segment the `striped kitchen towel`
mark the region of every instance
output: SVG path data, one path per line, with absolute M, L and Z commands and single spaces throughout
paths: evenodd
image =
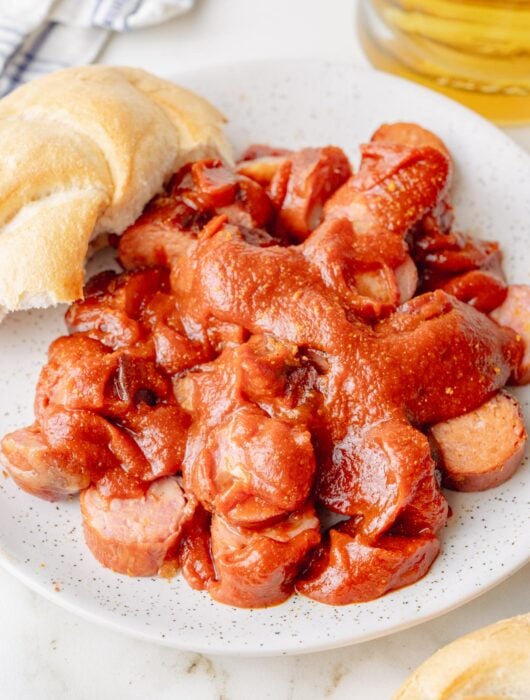
M 195 0 L 0 0 L 0 96 L 5 95 L 22 83 L 49 71 L 90 63 L 96 59 L 113 32 L 124 32 L 163 22 L 190 9 Z

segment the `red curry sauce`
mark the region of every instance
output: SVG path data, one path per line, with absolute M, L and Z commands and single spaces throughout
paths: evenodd
M 323 603 L 342 604 L 371 599 L 422 577 L 440 550 L 436 533 L 445 523 L 448 511 L 426 430 L 429 425 L 459 415 L 482 404 L 504 386 L 520 359 L 523 347 L 514 333 L 495 324 L 484 314 L 502 302 L 507 291 L 500 272 L 498 247 L 451 231 L 452 218 L 448 195 L 452 164 L 442 143 L 430 133 L 408 124 L 382 128 L 362 151 L 361 168 L 354 175 L 343 151 L 333 147 L 292 152 L 258 147 L 248 152 L 236 170 L 211 160 L 186 165 L 119 241 L 118 255 L 125 272 L 100 274 L 88 282 L 84 299 L 72 305 L 65 316 L 70 334 L 53 342 L 37 388 L 34 426 L 20 433 L 8 456 L 27 475 L 30 468 L 39 478 L 19 482 L 35 494 L 53 498 L 85 488 L 97 489 L 103 499 L 141 499 L 154 481 L 180 473 L 189 515 L 165 558 L 177 557 L 190 586 L 207 589 L 218 601 L 248 607 L 272 605 L 297 591 Z M 323 533 L 319 519 L 326 509 L 339 515 L 344 522 Z M 123 546 L 107 532 L 105 547 Z

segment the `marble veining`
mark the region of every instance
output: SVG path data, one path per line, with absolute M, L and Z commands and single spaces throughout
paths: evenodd
M 0 569 L 0 665 L 1 697 L 7 700 L 113 700 L 117 698 L 169 700 L 179 697 L 195 700 L 328 700 L 389 700 L 409 672 L 442 645 L 475 628 L 527 610 L 530 585 L 530 565 L 509 580 L 465 606 L 438 619 L 392 636 L 345 648 L 301 656 L 250 659 L 234 656 L 218 656 L 179 651 L 147 642 L 138 641 L 83 620 L 61 609 L 28 589 Z

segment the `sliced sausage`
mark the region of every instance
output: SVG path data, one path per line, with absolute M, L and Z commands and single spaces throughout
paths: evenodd
M 292 594 L 294 579 L 302 567 L 308 554 L 320 541 L 319 521 L 310 505 L 303 510 L 292 514 L 284 521 L 274 526 L 256 531 L 234 527 L 218 516 L 212 518 L 211 541 L 212 555 L 217 578 L 208 584 L 208 591 L 215 600 L 227 604 L 245 608 L 254 607 L 264 607 L 281 603 Z
M 367 322 L 384 317 L 394 310 L 398 304 L 405 302 L 414 294 L 418 281 L 418 273 L 414 263 L 406 251 L 406 244 L 400 239 L 392 234 L 372 236 L 358 235 L 353 229 L 351 222 L 346 219 L 330 219 L 324 221 L 303 243 L 299 249 L 319 273 L 323 283 L 340 299 L 342 306 Z
M 413 499 L 402 511 L 392 529 L 394 534 L 416 535 L 428 533 L 434 534 L 444 526 L 448 518 L 449 506 L 441 490 L 434 470 L 421 480 L 416 489 Z
M 84 459 L 79 459 L 76 452 L 70 452 L 67 445 L 57 448 L 51 447 L 39 427 L 35 425 L 8 434 L 2 439 L 1 450 L 2 460 L 10 474 L 19 487 L 31 494 L 47 500 L 53 501 L 65 498 L 88 486 L 90 482 L 90 473 Z
M 70 333 L 83 333 L 114 349 L 133 345 L 141 339 L 142 329 L 137 320 L 140 314 L 141 309 L 149 298 L 159 290 L 167 288 L 168 276 L 166 270 L 159 268 L 118 274 L 107 271 L 93 277 L 85 287 L 85 298 L 76 302 L 69 307 L 65 317 Z
M 256 144 L 252 144 L 246 148 L 236 163 L 241 164 L 245 161 L 251 161 L 259 158 L 268 157 L 281 157 L 290 155 L 293 151 L 285 148 L 271 146 L 267 144 L 262 144 L 258 143 Z
M 508 327 L 515 331 L 521 338 L 524 344 L 525 351 L 522 359 L 517 369 L 514 373 L 514 379 L 517 384 L 525 384 L 530 382 L 530 286 L 524 285 L 510 285 L 508 291 L 505 301 L 489 315 L 500 325 Z
M 15 480 L 23 489 L 49 500 L 63 498 L 88 486 L 91 480 L 100 479 L 110 471 L 118 471 L 141 478 L 146 474 L 148 479 L 152 469 L 143 454 L 129 435 L 102 417 L 90 412 L 51 408 L 42 414 L 40 422 L 28 428 L 17 431 L 5 437 L 2 446 L 7 465 Z
M 434 425 L 430 430 L 439 448 L 444 470 L 444 482 L 447 487 L 460 491 L 480 491 L 497 486 L 511 477 L 522 461 L 527 440 L 527 434 L 519 405 L 516 399 L 501 391 L 494 397 L 478 408 L 461 416 Z
M 379 236 L 388 233 L 402 237 L 427 214 L 435 209 L 446 195 L 450 180 L 450 164 L 446 156 L 438 150 L 428 147 L 413 149 L 406 146 L 382 143 L 371 143 L 362 147 L 362 157 L 360 169 L 327 200 L 324 209 L 325 219 L 345 218 L 352 222 L 355 232 L 361 235 Z
M 118 249 L 119 260 L 125 269 L 134 269 L 138 267 L 159 265 L 168 267 L 173 263 L 177 264 L 180 259 L 195 243 L 193 234 L 187 231 L 183 231 L 176 226 L 164 221 L 152 214 L 149 221 L 142 218 L 134 224 L 121 236 Z
M 186 446 L 187 432 L 190 421 L 189 416 L 176 404 L 160 404 L 153 406 L 142 402 L 137 408 L 128 412 L 119 423 L 114 423 L 102 417 L 89 412 L 56 410 L 48 412 L 43 418 L 42 426 L 48 440 L 54 448 L 65 448 L 66 459 L 71 452 L 79 461 L 83 456 L 83 462 L 101 491 L 106 497 L 132 495 L 143 491 L 145 482 L 153 481 L 163 476 L 173 475 L 180 471 Z
M 179 306 L 175 302 L 175 298 L 169 293 L 157 292 L 142 306 L 141 321 L 143 325 L 151 330 L 157 365 L 171 375 L 176 374 L 211 359 L 211 351 L 204 343 L 190 340 L 187 335 L 182 322 Z
M 370 141 L 377 143 L 399 144 L 415 148 L 420 148 L 428 146 L 440 151 L 450 160 L 450 155 L 446 146 L 442 140 L 432 132 L 414 123 L 399 122 L 395 123 L 381 125 L 372 136 Z
M 440 285 L 443 290 L 460 300 L 472 305 L 480 311 L 484 313 L 490 312 L 498 307 L 505 299 L 507 295 L 507 287 L 505 282 L 501 278 L 494 274 L 483 270 L 473 270 L 452 278 Z
M 81 335 L 59 337 L 51 344 L 48 353 L 48 361 L 42 368 L 37 385 L 35 401 L 35 413 L 37 418 L 51 405 L 64 406 L 70 409 L 100 410 L 107 406 L 109 386 L 118 363 L 118 356 L 112 353 L 100 341 Z
M 358 535 L 354 536 L 340 527 L 330 531 L 329 541 L 319 547 L 302 577 L 297 581 L 296 588 L 298 592 L 316 601 L 331 605 L 343 605 L 362 602 L 375 599 L 392 590 L 414 583 L 426 574 L 439 552 L 440 546 L 437 538 L 430 534 L 410 538 L 396 535 L 386 535 L 374 546 Z
M 233 203 L 235 199 L 237 190 L 237 175 L 233 170 L 226 167 L 218 160 L 203 160 L 195 162 L 190 165 L 190 172 L 194 187 L 197 191 L 200 198 L 210 208 L 215 209 Z
M 84 335 L 76 334 L 59 338 L 50 345 L 48 363 L 42 368 L 36 391 L 35 412 L 38 419 L 51 406 L 67 408 L 71 410 L 91 411 L 119 417 L 149 394 L 155 400 L 168 398 L 171 391 L 169 380 L 155 365 L 154 349 L 150 343 L 112 352 L 100 342 Z
M 66 322 L 70 332 L 86 333 L 88 337 L 94 338 L 110 348 L 115 349 L 123 347 L 132 346 L 140 340 L 141 334 L 141 328 L 138 322 L 128 317 L 124 311 L 105 305 L 93 299 L 89 298 L 75 303 L 70 307 L 66 315 Z
M 198 503 L 190 520 L 185 523 L 178 552 L 178 557 L 182 573 L 190 587 L 196 590 L 204 590 L 215 577 L 215 573 L 211 555 L 211 539 L 210 535 L 211 515 Z
M 154 326 L 152 335 L 156 353 L 156 363 L 167 372 L 172 375 L 179 373 L 198 365 L 210 359 L 210 354 L 203 344 L 189 340 L 184 333 L 180 332 L 165 322 L 159 322 Z
M 357 292 L 386 308 L 387 313 L 395 309 L 398 305 L 407 301 L 413 297 L 418 283 L 418 272 L 413 260 L 407 255 L 403 261 L 394 270 L 385 264 L 374 270 L 356 273 L 353 276 Z
M 236 168 L 237 172 L 257 182 L 264 187 L 268 186 L 271 181 L 278 170 L 286 161 L 286 156 L 265 155 L 249 160 L 244 160 L 238 164 Z
M 242 526 L 252 526 L 282 517 L 285 513 L 298 509 L 307 499 L 312 485 L 315 468 L 315 461 L 309 431 L 283 421 L 271 418 L 258 409 L 249 406 L 240 408 L 221 422 L 217 429 L 210 432 L 205 445 L 194 465 L 186 473 L 186 477 L 199 500 L 210 510 L 217 511 L 233 523 Z
M 434 466 L 427 437 L 404 421 L 388 420 L 357 433 L 351 429 L 342 441 L 334 446 L 331 462 L 320 470 L 316 496 L 323 505 L 335 512 L 360 518 L 360 531 L 364 536 L 373 540 L 391 527 L 396 519 L 413 499 L 418 485 L 423 478 L 433 473 Z
M 195 162 L 191 167 L 191 173 L 196 193 L 200 203 L 213 210 L 220 215 L 226 215 L 229 223 L 243 226 L 260 228 L 265 226 L 271 218 L 272 212 L 272 207 L 268 196 L 264 189 L 257 182 L 238 173 L 228 169 L 219 161 L 206 161 Z
M 228 226 L 224 226 L 213 235 L 201 237 L 197 254 L 172 282 L 175 293 L 184 312 L 197 322 L 210 316 L 243 326 L 252 333 L 269 333 L 287 342 L 311 346 L 318 350 L 328 350 L 350 327 L 342 308 L 333 296 L 327 292 L 316 271 L 309 270 L 305 258 L 294 246 L 258 248 L 235 238 Z
M 407 254 L 404 261 L 397 266 L 394 270 L 395 279 L 398 291 L 398 303 L 401 304 L 406 302 L 414 296 L 418 285 L 418 271 L 413 259 Z
M 91 278 L 85 286 L 84 291 L 85 298 L 109 307 L 123 311 L 129 317 L 135 319 L 139 317 L 141 310 L 145 304 L 156 292 L 168 290 L 168 272 L 162 267 L 131 271 L 118 274 L 112 271 L 105 271 Z M 71 310 L 84 305 L 82 300 L 71 305 L 67 317 Z M 78 331 L 87 329 L 73 328 Z
M 81 509 L 86 542 L 93 554 L 105 567 L 130 576 L 148 576 L 157 574 L 168 554 L 178 543 L 184 521 L 189 515 L 186 509 L 186 499 L 175 477 L 165 477 L 151 483 L 143 496 L 134 498 L 105 498 L 96 487 L 90 487 L 81 493 Z
M 368 298 L 377 303 L 394 308 L 398 305 L 399 293 L 394 275 L 390 269 L 385 264 L 376 269 L 359 272 L 353 274 L 354 285 L 360 295 Z
M 454 231 L 449 234 L 442 234 L 428 231 L 422 236 L 418 237 L 415 241 L 415 256 L 420 264 L 437 272 L 454 275 L 479 269 L 487 270 L 499 275 L 501 256 L 498 243 L 490 241 L 478 239 L 463 233 Z
M 348 160 L 342 150 L 336 147 L 329 146 L 321 149 L 305 148 L 290 156 L 278 170 L 271 184 L 271 191 L 285 189 L 284 197 L 274 194 L 273 198 L 277 205 L 282 198 L 278 224 L 281 229 L 285 230 L 298 241 L 303 241 L 309 234 L 321 222 L 324 203 L 350 176 L 351 168 Z M 283 187 L 278 187 L 280 181 Z
M 405 406 L 406 414 L 417 424 L 433 424 L 462 414 L 479 406 L 490 398 L 505 384 L 514 368 L 518 365 L 521 354 L 521 347 L 513 331 L 498 326 L 484 314 L 438 290 L 414 298 L 389 317 L 378 324 L 376 331 L 382 335 L 388 334 L 388 355 L 394 363 L 399 356 L 400 381 L 386 386 L 392 396 L 392 404 Z M 379 345 L 379 356 L 384 363 L 386 354 Z
M 142 475 L 144 480 L 149 480 L 172 475 L 180 471 L 186 446 L 187 430 L 190 423 L 190 417 L 177 405 L 162 404 L 155 406 L 141 404 L 136 411 L 128 413 L 124 422 L 128 430 L 143 453 L 150 467 L 149 472 Z

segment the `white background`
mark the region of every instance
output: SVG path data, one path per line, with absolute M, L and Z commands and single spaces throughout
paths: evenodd
M 505 617 L 529 610 L 530 570 L 529 565 L 505 583 L 471 603 L 439 619 L 391 637 L 340 650 L 304 656 L 272 659 L 242 659 L 185 653 L 130 639 L 86 622 L 52 605 L 0 570 L 0 696 L 6 700 L 32 698 L 58 700 L 62 698 L 114 700 L 125 698 L 209 698 L 223 700 L 259 700 L 263 698 L 312 700 L 316 698 L 388 700 L 409 672 L 440 646 L 466 632 Z M 198 0 L 193 12 L 165 25 L 113 38 L 100 60 L 105 63 L 135 65 L 168 76 L 189 68 L 254 58 L 319 57 L 366 65 L 354 32 L 354 2 L 350 0 Z M 530 127 L 509 131 L 520 143 L 530 149 Z

